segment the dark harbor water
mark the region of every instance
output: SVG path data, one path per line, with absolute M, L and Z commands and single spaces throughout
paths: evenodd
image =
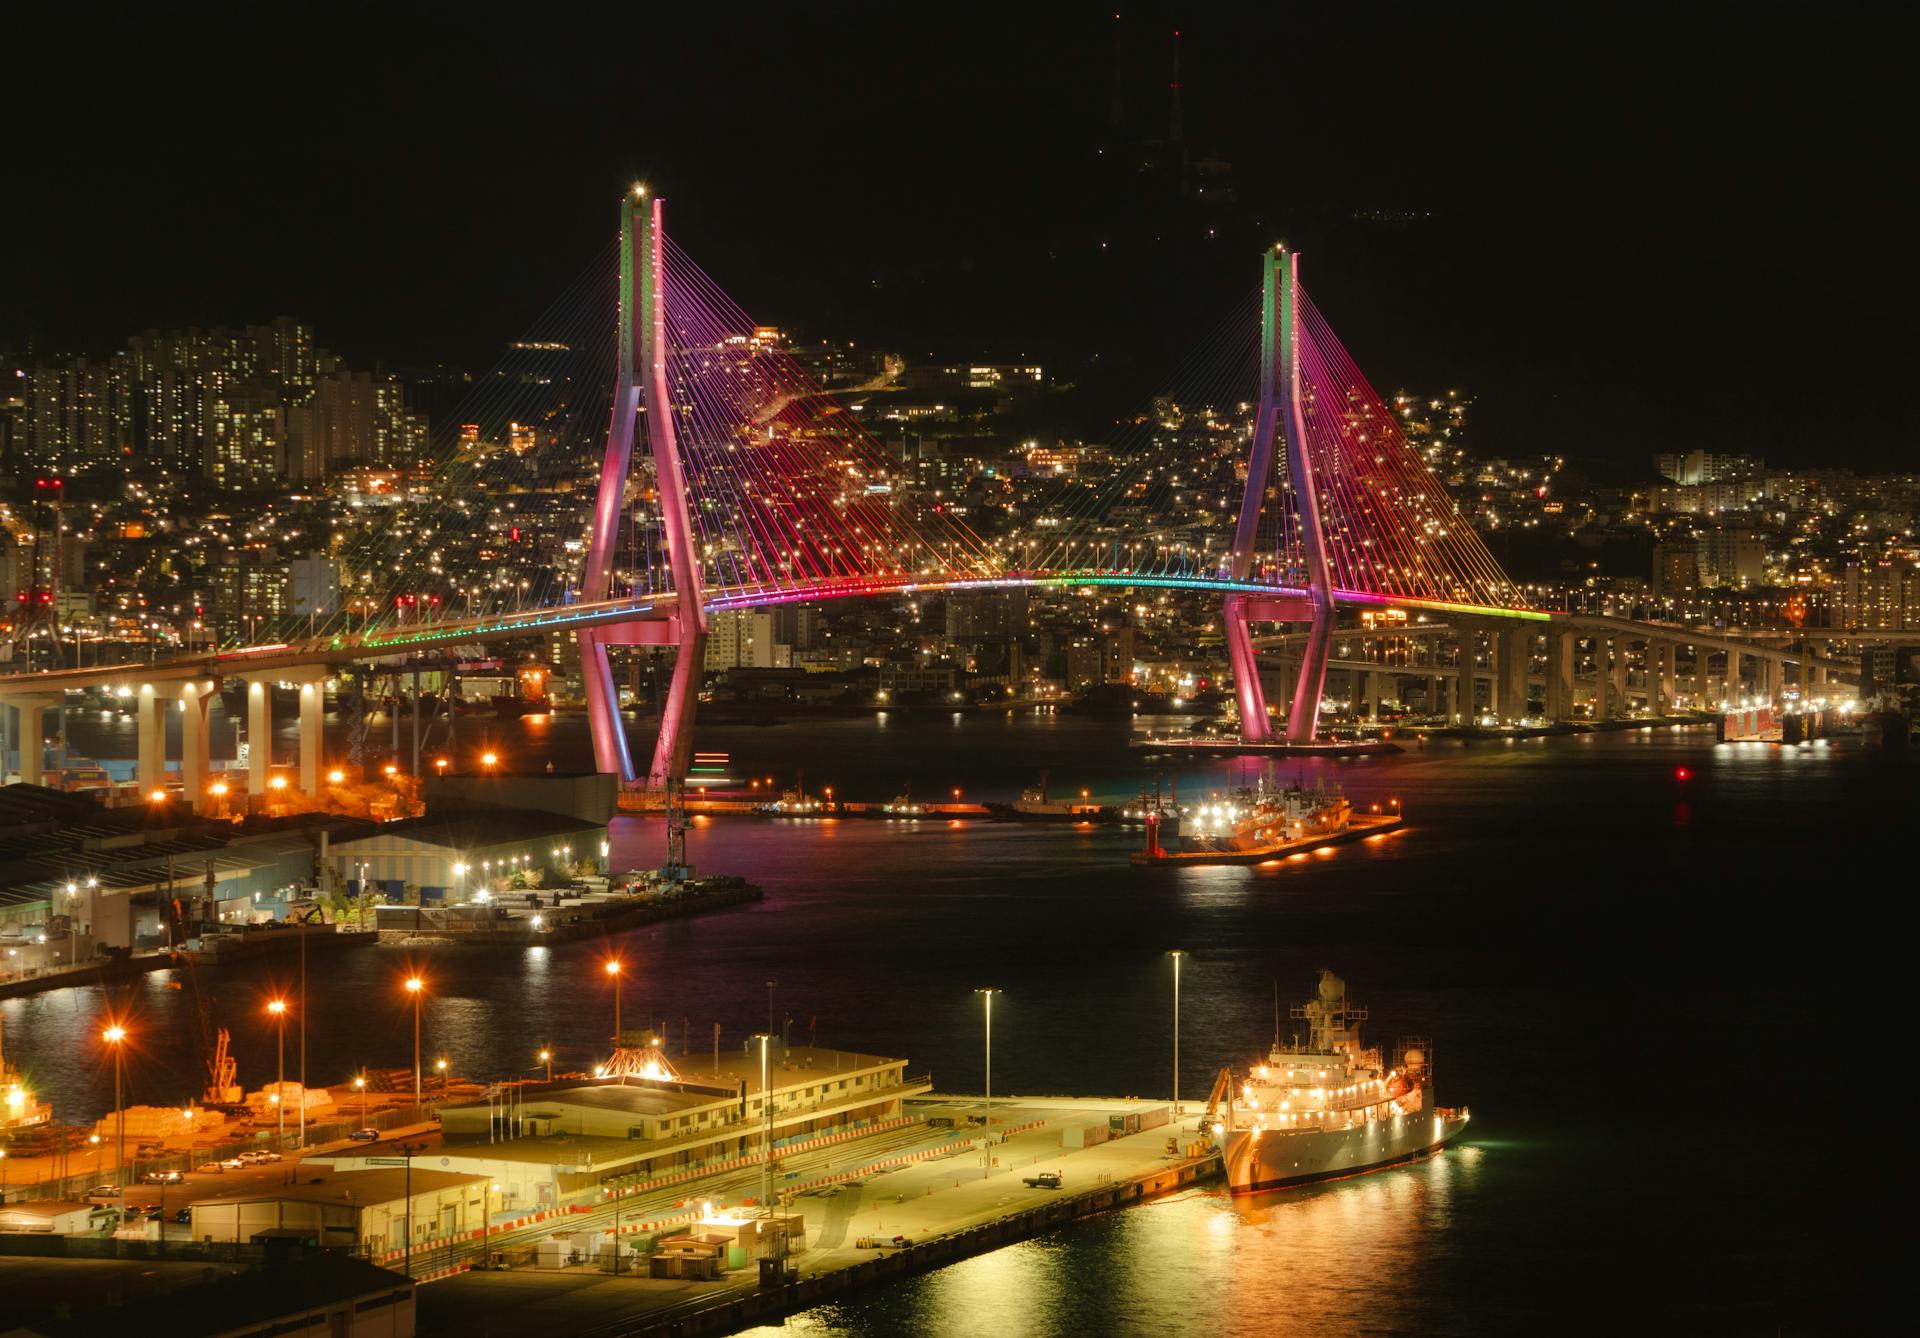
M 1275 767 L 1279 778 L 1326 773 L 1361 804 L 1400 798 L 1412 824 L 1402 835 L 1272 867 L 1143 872 L 1124 862 L 1134 836 L 1115 830 L 939 822 L 699 820 L 691 840 L 695 865 L 761 881 L 764 904 L 621 935 L 628 1026 L 650 1016 L 704 1048 L 717 1021 L 729 1046 L 765 1024 L 769 978 L 799 1040 L 904 1055 L 948 1090 L 981 1087 L 980 986 L 995 986 L 995 1092 L 1164 1095 L 1172 1085 L 1170 948 L 1185 949 L 1181 1088 L 1200 1101 L 1221 1064 L 1244 1064 L 1271 1039 L 1273 982 L 1294 1002 L 1329 965 L 1371 1011 L 1370 1037 L 1432 1036 L 1441 1100 L 1474 1108 L 1470 1137 L 1433 1162 L 1334 1184 L 1238 1200 L 1203 1190 L 1131 1210 L 792 1319 L 803 1334 L 1830 1332 L 1869 1328 L 1908 1232 L 1899 1111 L 1905 1013 L 1893 998 L 1911 970 L 1898 910 L 1911 886 L 1914 767 L 1845 745 L 1715 747 L 1706 732 L 1663 730 L 1510 743 L 1447 743 L 1389 758 Z M 356 951 L 313 961 L 309 1067 L 315 1082 L 410 1061 L 410 1016 L 398 985 L 406 959 L 431 978 L 426 1047 L 463 1074 L 502 1078 L 531 1068 L 542 1044 L 583 1065 L 611 1024 L 598 943 L 529 950 Z M 1126 725 L 1057 716 L 969 716 L 702 729 L 698 746 L 730 751 L 742 773 L 806 778 L 847 798 L 931 797 L 1010 798 L 1048 767 L 1055 790 L 1122 801 L 1162 768 L 1125 748 Z M 69 1120 L 109 1106 L 112 1076 L 95 1043 L 103 993 L 80 988 L 3 1003 L 7 1045 Z M 134 1015 L 133 1101 L 179 1101 L 203 1083 L 192 997 L 156 974 L 124 988 Z M 203 976 L 211 1009 L 233 1029 L 245 1084 L 271 1078 L 274 1042 L 259 1003 L 287 969 L 275 963 Z M 493 726 L 492 739 L 521 768 L 585 766 L 584 723 L 562 716 Z M 621 819 L 614 834 L 617 869 L 659 860 L 659 824 Z M 1183 798 L 1252 774 L 1225 761 L 1180 767 Z

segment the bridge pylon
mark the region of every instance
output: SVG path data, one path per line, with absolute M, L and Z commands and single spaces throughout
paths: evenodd
M 1228 572 L 1235 581 L 1247 581 L 1252 571 L 1260 519 L 1268 487 L 1273 479 L 1276 440 L 1284 442 L 1286 466 L 1295 504 L 1308 593 L 1304 600 L 1239 594 L 1227 595 L 1223 612 L 1229 655 L 1239 707 L 1242 740 L 1267 741 L 1272 734 L 1249 627 L 1251 621 L 1305 621 L 1310 626 L 1286 723 L 1287 743 L 1311 743 L 1315 737 L 1335 612 L 1315 480 L 1308 457 L 1306 428 L 1301 398 L 1298 252 L 1277 245 L 1265 255 L 1261 290 L 1260 395 L 1246 485 Z
M 663 203 L 637 186 L 621 207 L 617 373 L 608 441 L 592 521 L 581 597 L 592 600 L 610 597 L 615 552 L 627 491 L 636 427 L 644 412 L 646 444 L 653 462 L 676 607 L 669 619 L 598 627 L 578 632 L 597 768 L 631 783 L 640 780 L 621 718 L 608 647 L 617 643 L 677 646 L 675 664 L 646 783 L 664 792 L 669 779 L 684 779 L 691 756 L 692 730 L 708 632 L 682 462 L 679 454 L 668 390 Z

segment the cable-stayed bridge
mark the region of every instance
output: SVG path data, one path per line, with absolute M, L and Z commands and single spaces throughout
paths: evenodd
M 141 788 L 163 777 L 161 710 L 184 710 L 183 783 L 196 802 L 207 777 L 206 709 L 228 677 L 250 684 L 250 734 L 268 738 L 269 683 L 301 685 L 300 787 L 318 791 L 324 679 L 344 663 L 565 633 L 578 638 L 598 767 L 657 787 L 687 771 L 709 613 L 779 604 L 915 592 L 1094 586 L 1201 591 L 1220 597 L 1243 737 L 1265 742 L 1275 730 L 1254 653 L 1254 624 L 1297 624 L 1283 724 L 1287 742 L 1313 742 L 1337 619 L 1342 608 L 1392 606 L 1488 627 L 1489 655 L 1505 664 L 1504 704 L 1524 711 L 1531 638 L 1545 629 L 1549 661 L 1572 631 L 1527 605 L 1306 294 L 1296 252 L 1278 246 L 1264 257 L 1256 304 L 1220 338 L 1198 398 L 1159 403 L 1116 441 L 1107 477 L 1061 488 L 1013 529 L 981 533 L 949 496 L 914 486 L 896 458 L 667 235 L 663 203 L 638 189 L 622 203 L 616 255 L 581 287 L 615 298 L 583 361 L 559 370 L 538 360 L 564 343 L 529 339 L 474 412 L 514 443 L 519 495 L 559 487 L 541 462 L 598 453 L 597 479 L 567 478 L 580 520 L 573 561 L 507 593 L 474 575 L 497 558 L 502 500 L 516 492 L 456 447 L 436 475 L 433 500 L 371 530 L 345 558 L 360 573 L 338 615 L 295 634 L 129 666 L 70 668 L 0 677 L 0 700 L 21 708 L 21 736 L 38 740 L 42 714 L 68 689 L 125 685 L 136 697 Z M 611 654 L 620 645 L 678 648 L 652 760 L 641 766 L 621 720 Z M 1246 478 L 1230 539 L 1196 541 L 1154 520 L 1222 460 Z M 22 779 L 37 779 L 38 749 L 22 748 Z M 263 785 L 269 763 L 261 749 L 249 761 Z M 526 412 L 529 385 L 546 399 Z

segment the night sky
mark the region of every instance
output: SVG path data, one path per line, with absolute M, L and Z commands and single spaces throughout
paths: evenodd
M 8 19 L 8 131 L 0 167 L 0 348 L 103 352 L 139 329 L 301 315 L 355 362 L 487 364 L 599 251 L 623 187 L 642 176 L 666 196 L 678 240 L 759 319 L 926 356 L 1038 357 L 1127 409 L 1256 282 L 1260 248 L 1282 238 L 1303 248 L 1306 285 L 1378 387 L 1476 392 L 1475 442 L 1488 453 L 1555 449 L 1641 474 L 1653 450 L 1753 451 L 1785 463 L 1907 468 L 1920 410 L 1906 391 L 1916 342 L 1910 206 L 1911 120 L 1893 10 L 1828 6 L 1486 7 L 1463 16 L 1375 5 L 1139 10 L 1050 5 L 685 6 L 669 21 L 652 4 L 196 10 L 175 6 Z M 1232 163 L 1233 205 L 1200 205 L 1135 166 L 1168 132 L 1173 29 L 1182 30 L 1184 145 Z

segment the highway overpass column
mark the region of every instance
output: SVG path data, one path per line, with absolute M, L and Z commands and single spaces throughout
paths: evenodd
M 45 778 L 44 764 L 45 752 L 44 719 L 47 710 L 60 708 L 64 701 L 64 694 L 42 692 L 7 697 L 6 701 L 18 710 L 19 725 L 18 732 L 19 773 L 22 784 L 43 785 Z
M 272 756 L 271 689 L 269 684 L 261 679 L 247 682 L 248 795 L 257 800 L 267 793 Z
M 1777 700 L 1779 688 L 1779 662 L 1775 657 L 1767 655 L 1757 655 L 1753 657 L 1754 667 L 1754 696 L 1763 705 L 1771 705 Z
M 1611 681 L 1609 687 L 1609 697 L 1615 718 L 1624 718 L 1630 714 L 1628 698 L 1629 672 L 1629 644 L 1624 637 L 1611 638 Z
M 185 803 L 194 812 L 202 811 L 209 803 L 210 744 L 208 718 L 208 704 L 219 687 L 213 680 L 199 680 L 181 684 L 178 699 L 181 704 L 182 720 L 182 780 Z
M 1496 667 L 1498 690 L 1497 713 L 1504 722 L 1515 722 L 1526 716 L 1528 704 L 1528 682 L 1531 663 L 1531 629 L 1523 623 L 1500 626 L 1492 639 L 1497 644 Z
M 323 665 L 304 667 L 276 674 L 278 681 L 290 682 L 299 686 L 298 741 L 299 787 L 304 794 L 317 797 L 320 793 L 324 738 L 323 723 L 326 681 L 330 675 L 329 667 Z M 416 700 L 415 707 L 417 720 L 418 704 Z
M 143 797 L 149 795 L 162 784 L 165 772 L 165 717 L 166 701 L 152 683 L 139 684 L 136 695 L 136 780 Z
M 1655 662 L 1650 666 L 1655 714 L 1664 715 L 1673 710 L 1677 696 L 1676 665 L 1676 647 L 1672 641 L 1661 641 L 1650 647 Z
M 1696 694 L 1702 707 L 1709 709 L 1717 705 L 1718 698 L 1714 692 L 1711 671 L 1711 651 L 1704 646 L 1694 645 L 1693 650 L 1694 676 Z
M 1609 659 L 1610 639 L 1602 632 L 1592 637 L 1592 654 L 1594 666 L 1595 687 L 1593 697 L 1593 712 L 1595 720 L 1605 720 L 1612 717 L 1613 706 L 1610 700 L 1611 676 Z
M 1556 722 L 1566 721 L 1572 716 L 1573 688 L 1574 634 L 1569 630 L 1550 626 L 1546 634 L 1546 669 L 1543 704 L 1547 719 Z
M 1425 708 L 1428 716 L 1435 716 L 1439 714 L 1440 679 L 1438 675 L 1430 672 L 1426 678 Z

